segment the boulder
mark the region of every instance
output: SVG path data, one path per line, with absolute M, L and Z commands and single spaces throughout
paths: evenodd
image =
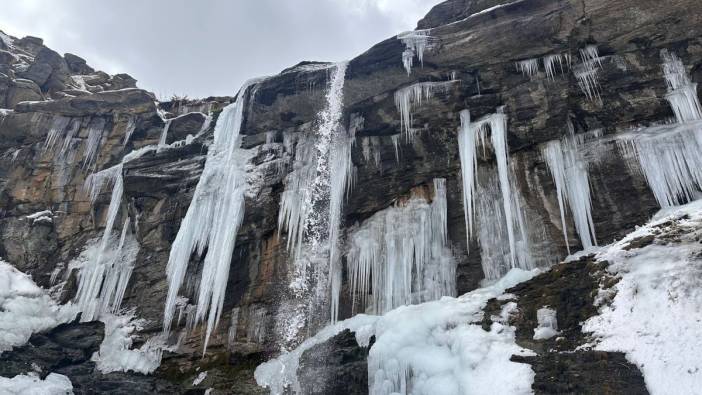
M 110 90 L 118 90 L 130 88 L 135 88 L 137 80 L 127 74 L 117 74 L 112 77 L 110 81 Z
M 27 36 L 15 41 L 15 45 L 25 50 L 34 56 L 36 56 L 42 48 L 46 48 L 43 45 L 43 39 L 37 37 L 31 36 Z
M 193 112 L 178 117 L 171 120 L 171 123 L 168 131 L 166 143 L 169 144 L 176 141 L 183 140 L 189 135 L 196 135 L 201 129 L 204 124 L 206 117 L 204 114 L 197 112 Z
M 92 67 L 88 66 L 86 60 L 76 55 L 69 53 L 65 53 L 64 58 L 68 66 L 69 70 L 73 73 L 82 75 L 94 73 L 96 71 Z
M 6 106 L 13 109 L 15 105 L 21 102 L 28 101 L 39 101 L 44 100 L 40 87 L 33 81 L 25 79 L 16 79 L 13 85 L 9 88 L 6 100 Z
M 33 62 L 26 71 L 16 73 L 19 77 L 28 79 L 33 81 L 42 88 L 42 91 L 51 93 L 65 89 L 70 73 L 65 60 L 56 52 L 45 47 L 40 49 Z

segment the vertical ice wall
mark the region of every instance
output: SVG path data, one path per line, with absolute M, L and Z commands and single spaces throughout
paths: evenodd
M 662 51 L 661 55 L 663 59 L 663 68 L 664 74 L 668 88 L 668 92 L 665 97 L 670 104 L 676 116 L 678 123 L 683 123 L 702 119 L 702 110 L 697 93 L 697 84 L 692 82 L 684 65 L 680 59 L 673 53 Z
M 448 246 L 447 235 L 446 187 L 444 179 L 435 179 L 431 202 L 424 196 L 414 196 L 407 200 L 375 214 L 349 235 L 347 262 L 353 300 L 359 300 L 361 313 L 367 305 L 374 314 L 382 314 L 399 306 L 435 300 L 443 296 L 452 296 L 455 292 L 455 261 Z M 372 295 L 370 301 L 366 301 L 369 294 Z
M 222 310 L 232 254 L 235 246 L 236 237 L 244 215 L 244 200 L 247 187 L 245 165 L 248 159 L 248 153 L 240 148 L 241 141 L 240 132 L 248 89 L 255 81 L 248 81 L 240 90 L 236 102 L 229 105 L 223 110 L 217 121 L 214 132 L 214 141 L 209 149 L 204 169 L 197 186 L 191 203 L 172 246 L 167 267 L 167 276 L 169 283 L 169 288 L 164 311 L 164 332 L 168 332 L 172 324 L 178 293 L 183 282 L 191 255 L 195 251 L 204 260 L 198 293 L 195 320 L 201 323 L 206 317 L 207 323 L 204 346 L 205 350 L 211 334 L 218 323 Z
M 592 217 L 592 209 L 590 188 L 587 164 L 578 150 L 578 144 L 575 137 L 573 126 L 569 122 L 567 134 L 561 139 L 549 142 L 542 149 L 542 153 L 556 186 L 557 195 L 561 217 L 561 224 L 564 236 L 569 253 L 570 247 L 568 240 L 565 213 L 566 204 L 570 207 L 570 211 L 583 248 L 586 249 L 597 245 L 594 223 Z

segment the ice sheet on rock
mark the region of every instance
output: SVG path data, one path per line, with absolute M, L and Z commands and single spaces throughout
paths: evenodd
M 250 80 L 241 89 L 236 103 L 228 105 L 219 116 L 214 133 L 214 142 L 208 152 L 207 160 L 190 205 L 171 249 L 167 269 L 169 287 L 164 312 L 164 332 L 168 333 L 171 327 L 179 291 L 184 280 L 189 261 L 193 252 L 200 256 L 205 256 L 197 299 L 196 322 L 207 321 L 204 346 L 206 350 L 209 337 L 219 321 L 225 294 L 231 260 L 239 227 L 243 219 L 245 194 L 248 186 L 245 167 L 249 154 L 240 148 L 241 140 L 240 133 L 248 88 L 256 82 Z
M 91 360 L 96 363 L 98 369 L 104 374 L 115 372 L 126 372 L 131 371 L 144 374 L 150 374 L 160 365 L 163 346 L 163 340 L 158 336 L 150 338 L 139 349 L 132 349 L 134 333 L 142 330 L 144 322 L 135 318 L 132 314 L 119 315 L 109 314 L 102 314 L 101 319 L 105 324 L 105 336 L 99 350 L 94 353 Z
M 52 328 L 58 325 L 72 320 L 78 312 L 72 305 L 59 306 L 40 288 L 35 284 L 29 276 L 19 271 L 8 263 L 0 260 L 0 353 L 21 345 L 25 344 L 32 334 L 41 331 Z
M 4 395 L 64 395 L 73 394 L 73 387 L 69 378 L 63 375 L 55 373 L 48 374 L 45 379 L 41 379 L 38 374 L 32 373 L 25 375 L 18 375 L 12 378 L 0 377 L 0 393 Z
M 611 304 L 600 309 L 600 314 L 584 322 L 583 331 L 592 333 L 598 339 L 596 350 L 625 352 L 629 361 L 638 365 L 642 372 L 648 389 L 652 393 L 691 394 L 699 392 L 699 384 L 702 380 L 702 368 L 699 356 L 702 349 L 700 342 L 702 335 L 702 313 L 699 307 L 702 303 L 702 270 L 701 249 L 698 240 L 702 232 L 702 201 L 698 200 L 685 206 L 665 209 L 648 224 L 597 254 L 596 258 L 602 261 L 606 260 L 612 264 L 608 270 L 621 278 L 615 286 L 616 295 Z M 632 241 L 649 234 L 666 240 L 628 251 L 623 248 Z M 671 220 L 677 223 L 671 226 Z
M 534 330 L 533 340 L 546 340 L 558 335 L 557 314 L 556 310 L 546 307 L 537 310 L 537 318 L 538 326 Z
M 400 114 L 401 130 L 407 141 L 412 141 L 414 134 L 414 130 L 412 125 L 413 117 L 412 112 L 421 106 L 424 102 L 428 101 L 434 97 L 436 93 L 441 92 L 446 93 L 458 80 L 450 80 L 441 82 L 423 82 L 401 88 L 395 92 L 395 104 Z
M 422 196 L 416 196 L 377 213 L 365 221 L 348 236 L 348 245 L 347 264 L 353 301 L 359 299 L 361 312 L 368 306 L 373 313 L 381 314 L 399 306 L 439 299 L 443 296 L 450 296 L 455 294 L 455 262 L 447 241 L 446 185 L 444 179 L 435 179 L 432 201 Z M 371 300 L 367 301 L 367 296 L 371 294 Z

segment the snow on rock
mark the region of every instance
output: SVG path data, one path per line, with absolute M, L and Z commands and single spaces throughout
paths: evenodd
M 39 222 L 39 223 L 44 222 L 52 223 L 53 221 L 53 212 L 50 210 L 46 210 L 38 212 L 37 212 L 33 214 L 26 216 L 26 218 L 32 220 L 32 224 Z
M 196 386 L 203 382 L 206 379 L 207 375 L 207 371 L 203 371 L 205 372 L 200 372 L 193 382 L 193 386 Z
M 702 235 L 702 201 L 696 201 L 685 206 L 663 210 L 653 221 L 637 230 L 619 242 L 598 253 L 597 258 L 611 262 L 609 270 L 621 278 L 615 288 L 616 294 L 610 306 L 603 307 L 599 315 L 584 322 L 583 331 L 592 333 L 598 341 L 596 350 L 625 352 L 628 359 L 642 370 L 648 390 L 654 394 L 690 394 L 699 393 L 699 385 L 702 380 L 702 361 L 699 357 L 702 347 L 702 247 L 698 241 Z M 651 235 L 655 236 L 653 243 L 642 248 L 630 248 L 635 241 Z
M 545 307 L 537 310 L 537 319 L 538 325 L 535 329 L 533 339 L 536 340 L 546 340 L 558 335 L 557 314 L 556 310 L 546 307 Z
M 132 314 L 120 315 L 114 315 L 105 313 L 100 316 L 105 325 L 105 337 L 98 351 L 90 359 L 96 363 L 98 368 L 103 374 L 118 371 L 124 372 L 132 371 L 144 374 L 150 374 L 160 365 L 162 353 L 162 342 L 160 337 L 149 338 L 139 349 L 130 349 L 133 343 L 133 333 L 142 330 L 143 320 L 135 319 Z
M 25 274 L 19 271 L 9 264 L 0 259 L 0 352 L 6 351 L 26 343 L 33 333 L 49 329 L 73 319 L 77 312 L 73 305 L 58 306 L 52 299 Z
M 12 378 L 0 377 L 0 395 L 60 395 L 73 394 L 73 387 L 69 378 L 63 375 L 55 373 L 50 373 L 43 381 L 37 374 L 22 375 L 18 375 Z
M 530 351 L 522 349 L 515 344 L 513 328 L 495 322 L 488 333 L 478 324 L 483 315 L 482 310 L 489 299 L 502 295 L 505 290 L 538 274 L 538 270 L 528 271 L 513 269 L 503 278 L 492 285 L 471 292 L 458 298 L 445 297 L 438 301 L 398 308 L 382 316 L 359 315 L 327 327 L 295 349 L 259 366 L 256 370 L 255 377 L 259 385 L 270 388 L 272 394 L 281 394 L 288 390 L 300 393 L 297 372 L 299 359 L 306 350 L 327 340 L 346 329 L 355 332 L 359 346 L 368 346 L 372 335 L 376 340 L 369 352 L 369 392 L 374 395 L 387 394 L 430 394 L 434 395 L 485 394 L 530 394 L 534 374 L 529 366 L 509 361 L 512 355 L 531 355 Z

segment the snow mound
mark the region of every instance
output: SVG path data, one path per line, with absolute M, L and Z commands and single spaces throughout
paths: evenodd
M 52 328 L 62 323 L 70 321 L 75 317 L 77 311 L 73 305 L 59 306 L 39 287 L 33 282 L 31 278 L 6 262 L 0 260 L 0 353 L 26 343 L 33 333 Z
M 615 288 L 616 294 L 611 305 L 602 308 L 599 315 L 586 321 L 583 327 L 583 332 L 590 332 L 598 339 L 597 350 L 625 352 L 628 359 L 642 370 L 648 390 L 654 394 L 699 394 L 699 385 L 702 381 L 702 361 L 699 357 L 702 347 L 702 248 L 699 241 L 702 234 L 702 200 L 681 207 L 663 210 L 653 221 L 637 230 L 619 242 L 598 253 L 597 258 L 611 262 L 609 270 L 622 278 Z M 642 248 L 628 249 L 632 242 L 652 235 L 656 238 L 653 243 Z
M 0 377 L 0 395 L 60 395 L 73 394 L 73 387 L 71 382 L 66 376 L 54 373 L 50 373 L 43 381 L 36 374 L 24 375 L 18 375 L 12 378 Z

